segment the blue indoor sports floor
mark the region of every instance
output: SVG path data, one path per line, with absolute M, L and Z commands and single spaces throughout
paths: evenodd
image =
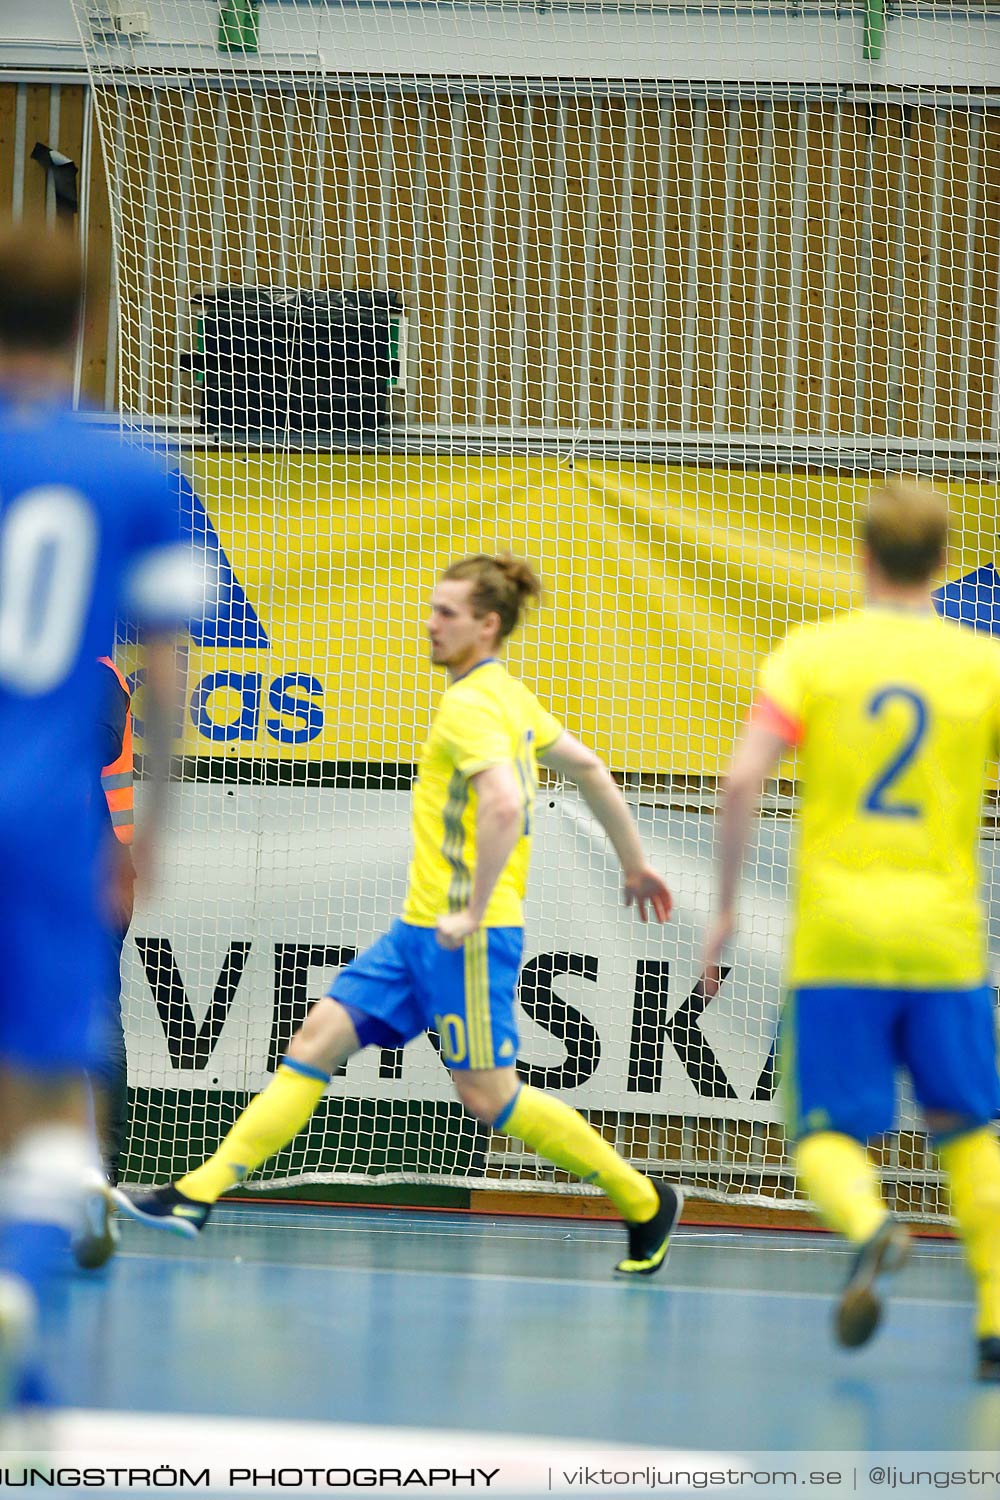
M 877 1338 L 862 1352 L 840 1352 L 830 1341 L 831 1298 L 845 1274 L 849 1252 L 831 1238 L 794 1232 L 682 1228 L 658 1277 L 624 1285 L 609 1274 L 623 1239 L 613 1224 L 262 1204 L 223 1205 L 199 1241 L 178 1240 L 127 1221 L 116 1260 L 100 1273 L 67 1272 L 59 1325 L 48 1334 L 67 1404 L 79 1408 L 475 1430 L 723 1451 L 770 1449 L 990 1449 L 1000 1444 L 1000 1387 L 979 1387 L 972 1378 L 971 1293 L 956 1246 L 944 1241 L 918 1241 Z

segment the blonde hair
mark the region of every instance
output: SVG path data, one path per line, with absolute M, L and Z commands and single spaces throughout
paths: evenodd
M 888 579 L 901 584 L 925 583 L 943 563 L 948 538 L 949 522 L 947 498 L 928 483 L 904 476 L 887 481 L 872 492 L 861 525 L 861 534 L 873 560 Z
M 498 643 L 506 639 L 517 626 L 529 601 L 541 599 L 541 583 L 528 561 L 506 554 L 496 555 L 476 554 L 452 563 L 442 576 L 445 580 L 471 582 L 470 606 L 479 619 L 491 612 L 497 613 L 501 621 Z

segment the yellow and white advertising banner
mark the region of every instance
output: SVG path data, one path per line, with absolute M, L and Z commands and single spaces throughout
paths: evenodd
M 195 637 L 183 746 L 186 754 L 321 762 L 412 763 L 443 680 L 429 666 L 423 631 L 430 590 L 447 563 L 470 552 L 508 550 L 531 559 L 542 576 L 546 599 L 509 647 L 509 661 L 559 717 L 593 744 L 615 769 L 681 776 L 721 772 L 750 701 L 756 664 L 791 624 L 857 603 L 853 568 L 856 523 L 869 478 L 523 457 L 372 456 L 307 453 L 205 453 L 187 464 L 199 538 L 208 538 L 222 581 L 221 614 Z M 969 484 L 951 489 L 956 521 L 949 576 L 958 580 L 993 562 L 998 486 Z
M 196 637 L 183 749 L 187 754 L 329 762 L 412 763 L 442 682 L 428 664 L 423 627 L 433 581 L 450 561 L 471 552 L 507 550 L 529 557 L 542 576 L 546 600 L 509 648 L 509 660 L 559 717 L 593 744 L 614 768 L 678 776 L 715 774 L 723 769 L 751 696 L 755 664 L 790 624 L 852 603 L 855 518 L 866 480 L 544 458 L 236 454 L 195 455 L 188 468 L 199 519 L 217 553 L 224 586 L 220 619 Z M 970 488 L 957 498 L 967 511 L 955 555 L 956 575 L 981 563 L 983 513 L 995 513 L 995 494 Z

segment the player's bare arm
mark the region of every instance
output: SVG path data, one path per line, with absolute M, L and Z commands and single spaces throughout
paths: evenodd
M 626 906 L 635 905 L 641 921 L 646 922 L 650 908 L 659 922 L 668 921 L 672 908 L 672 898 L 665 880 L 647 861 L 635 823 L 623 796 L 608 769 L 594 752 L 568 732 L 564 732 L 555 743 L 538 756 L 542 764 L 576 785 L 590 811 L 605 831 L 620 861 L 624 875 L 624 902 Z
M 772 728 L 751 724 L 738 748 L 726 779 L 720 814 L 718 842 L 718 889 L 714 911 L 706 930 L 702 956 L 705 996 L 715 995 L 719 985 L 719 967 L 723 950 L 735 931 L 738 891 L 745 855 L 764 785 L 790 742 Z
M 468 906 L 459 912 L 442 914 L 436 925 L 438 941 L 446 949 L 456 949 L 480 926 L 491 895 L 523 832 L 524 820 L 524 799 L 513 767 L 508 763 L 486 768 L 472 777 L 471 782 L 477 794 L 476 840 L 477 858 L 473 888 Z

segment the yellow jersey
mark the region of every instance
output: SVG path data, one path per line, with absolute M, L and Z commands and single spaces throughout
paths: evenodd
M 797 842 L 794 928 L 788 962 L 788 984 L 944 989 L 978 986 L 987 978 L 985 919 L 979 892 L 979 836 L 988 761 L 996 755 L 1000 722 L 1000 649 L 993 640 L 924 611 L 870 605 L 825 623 L 794 629 L 763 665 L 755 716 L 800 745 L 801 803 Z
M 538 782 L 537 756 L 557 741 L 563 731 L 561 724 L 543 708 L 528 688 L 510 676 L 501 662 L 489 658 L 452 683 L 442 697 L 421 753 L 413 798 L 413 847 L 402 920 L 417 926 L 434 926 L 440 915 L 465 908 L 471 896 L 476 866 L 476 819 L 478 799 L 471 779 L 480 771 L 503 763 L 512 766 L 523 795 L 524 830 L 490 897 L 483 923 L 487 927 L 511 927 L 523 924 L 522 904 L 530 860 L 534 800 Z

